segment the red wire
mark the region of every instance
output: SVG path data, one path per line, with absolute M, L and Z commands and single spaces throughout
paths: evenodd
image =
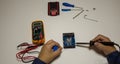
M 32 60 L 29 59 L 33 59 L 33 60 L 37 57 L 33 56 L 25 56 L 24 58 L 24 54 L 28 53 L 28 52 L 37 48 L 39 46 L 35 45 L 26 43 L 23 43 L 17 46 L 19 48 L 20 47 L 26 46 L 28 47 L 23 50 L 17 53 L 16 56 L 17 59 L 22 61 L 22 59 L 24 63 L 25 60 L 28 60 L 28 62 Z

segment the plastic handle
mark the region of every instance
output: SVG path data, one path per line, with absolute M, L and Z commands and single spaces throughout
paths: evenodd
M 62 11 L 71 11 L 71 9 L 62 9 Z
M 100 43 L 107 46 L 114 46 L 114 42 L 98 42 Z M 90 41 L 90 46 L 93 46 L 95 42 L 94 41 Z
M 63 5 L 67 7 L 76 7 L 74 5 L 64 2 Z

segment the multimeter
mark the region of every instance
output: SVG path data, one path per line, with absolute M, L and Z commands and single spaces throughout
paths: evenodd
M 43 21 L 39 20 L 35 20 L 37 21 L 33 21 L 32 24 L 32 40 L 33 44 L 38 45 L 40 45 L 44 44 L 45 40 L 44 29 Z

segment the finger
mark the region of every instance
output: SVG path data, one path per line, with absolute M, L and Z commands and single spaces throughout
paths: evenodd
M 54 40 L 50 40 L 45 44 L 47 45 L 51 44 L 53 41 Z
M 49 44 L 50 49 L 51 48 L 56 45 L 56 46 L 60 47 L 60 44 L 54 41 L 51 41 L 53 42 Z
M 96 36 L 93 40 L 94 41 L 101 39 L 102 35 L 100 34 Z
M 52 50 L 53 45 L 54 46 L 59 46 L 57 47 L 61 49 L 62 48 L 59 43 L 53 40 L 49 40 L 46 44 L 47 47 Z
M 57 42 L 54 44 L 60 48 L 62 48 L 58 42 Z
M 57 49 L 59 50 L 54 51 L 54 53 L 56 56 L 60 55 L 62 51 L 62 47 L 61 47 L 59 48 Z
M 100 50 L 104 50 L 105 47 L 106 46 L 100 43 L 96 42 L 94 46 Z
M 92 41 L 101 42 L 102 41 L 106 41 L 107 42 L 111 40 L 107 37 L 103 35 L 99 34 L 99 35 L 95 37 Z

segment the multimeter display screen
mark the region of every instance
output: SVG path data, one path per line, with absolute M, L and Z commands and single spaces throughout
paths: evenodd
M 39 40 L 43 38 L 44 34 L 43 30 L 43 26 L 42 22 L 38 22 L 40 23 L 37 22 L 35 23 L 34 23 L 32 27 L 33 31 L 32 30 L 33 34 L 33 40 Z

